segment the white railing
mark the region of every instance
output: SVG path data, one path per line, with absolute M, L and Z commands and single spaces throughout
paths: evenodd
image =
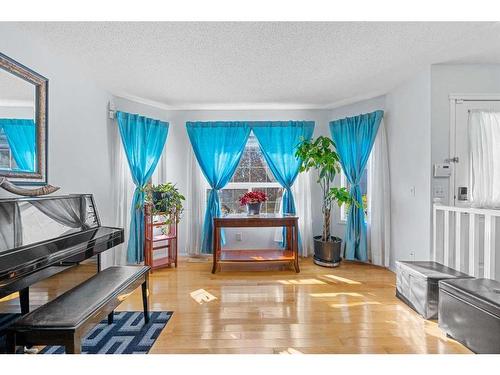
M 500 255 L 500 210 L 473 208 L 466 207 L 446 206 L 434 203 L 433 210 L 433 260 L 475 277 L 482 277 L 492 279 L 499 279 L 500 269 L 497 265 Z

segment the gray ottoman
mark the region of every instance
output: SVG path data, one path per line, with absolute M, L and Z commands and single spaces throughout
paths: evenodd
M 462 279 L 460 280 L 448 280 L 439 282 L 439 326 L 450 336 L 463 344 L 476 353 L 492 353 L 500 354 L 500 282 L 488 279 Z
M 396 296 L 412 308 L 426 319 L 437 319 L 438 315 L 438 308 L 439 294 L 438 283 L 440 280 L 461 278 L 470 278 L 470 276 L 443 265 L 439 263 L 427 261 L 396 261 L 396 268 L 397 279 L 396 290 Z

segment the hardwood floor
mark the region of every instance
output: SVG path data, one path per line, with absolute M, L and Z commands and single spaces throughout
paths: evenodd
M 471 353 L 465 347 L 445 336 L 434 322 L 424 320 L 395 297 L 395 275 L 390 271 L 374 266 L 344 262 L 339 268 L 329 269 L 314 265 L 310 259 L 302 259 L 300 275 L 279 265 L 222 265 L 222 272 L 212 275 L 211 262 L 197 261 L 181 257 L 178 269 L 164 269 L 155 271 L 151 278 L 151 310 L 174 310 L 174 315 L 152 348 L 151 353 L 278 353 L 283 354 L 306 353 Z M 32 309 L 91 276 L 95 271 L 95 266 L 86 264 L 57 275 L 34 286 L 31 293 Z M 142 310 L 139 289 L 120 306 L 119 310 Z M 18 311 L 18 299 L 6 297 L 0 303 L 0 312 Z M 255 269 L 265 267 L 266 271 Z

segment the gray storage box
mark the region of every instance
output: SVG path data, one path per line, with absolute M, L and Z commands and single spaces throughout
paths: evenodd
M 500 354 L 500 282 L 488 279 L 461 279 L 459 280 L 447 280 L 439 282 L 439 326 L 450 336 L 463 344 L 476 353 L 492 353 Z
M 396 292 L 396 296 L 407 304 L 426 319 L 437 319 L 438 315 L 438 305 L 439 297 L 438 282 L 445 279 L 466 278 L 471 278 L 465 274 L 435 262 L 425 261 L 396 261 L 396 268 L 397 279 Z

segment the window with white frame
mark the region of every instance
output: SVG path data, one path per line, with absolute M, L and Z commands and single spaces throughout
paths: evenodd
M 261 151 L 256 137 L 251 133 L 249 137 L 239 164 L 231 180 L 220 192 L 221 207 L 223 214 L 232 213 L 242 213 L 246 211 L 246 207 L 240 206 L 239 197 L 247 192 L 256 190 L 263 191 L 267 194 L 269 200 L 262 204 L 261 212 L 266 213 L 273 213 L 278 212 L 283 192 L 282 188 L 273 175 L 269 168 Z M 206 190 L 208 195 L 209 189 Z
M 360 186 L 362 195 L 362 199 L 365 215 L 367 215 L 368 207 L 368 187 L 367 168 L 365 168 L 360 182 Z M 347 221 L 347 217 L 348 211 L 349 206 L 345 204 L 341 206 L 340 213 L 340 220 L 343 222 Z M 340 179 L 341 187 L 346 187 L 344 188 L 350 189 L 350 185 L 343 171 L 342 171 L 340 175 Z
M 7 137 L 3 129 L 0 129 L 0 169 L 17 169 L 18 167 L 13 157 L 12 152 L 8 143 Z

